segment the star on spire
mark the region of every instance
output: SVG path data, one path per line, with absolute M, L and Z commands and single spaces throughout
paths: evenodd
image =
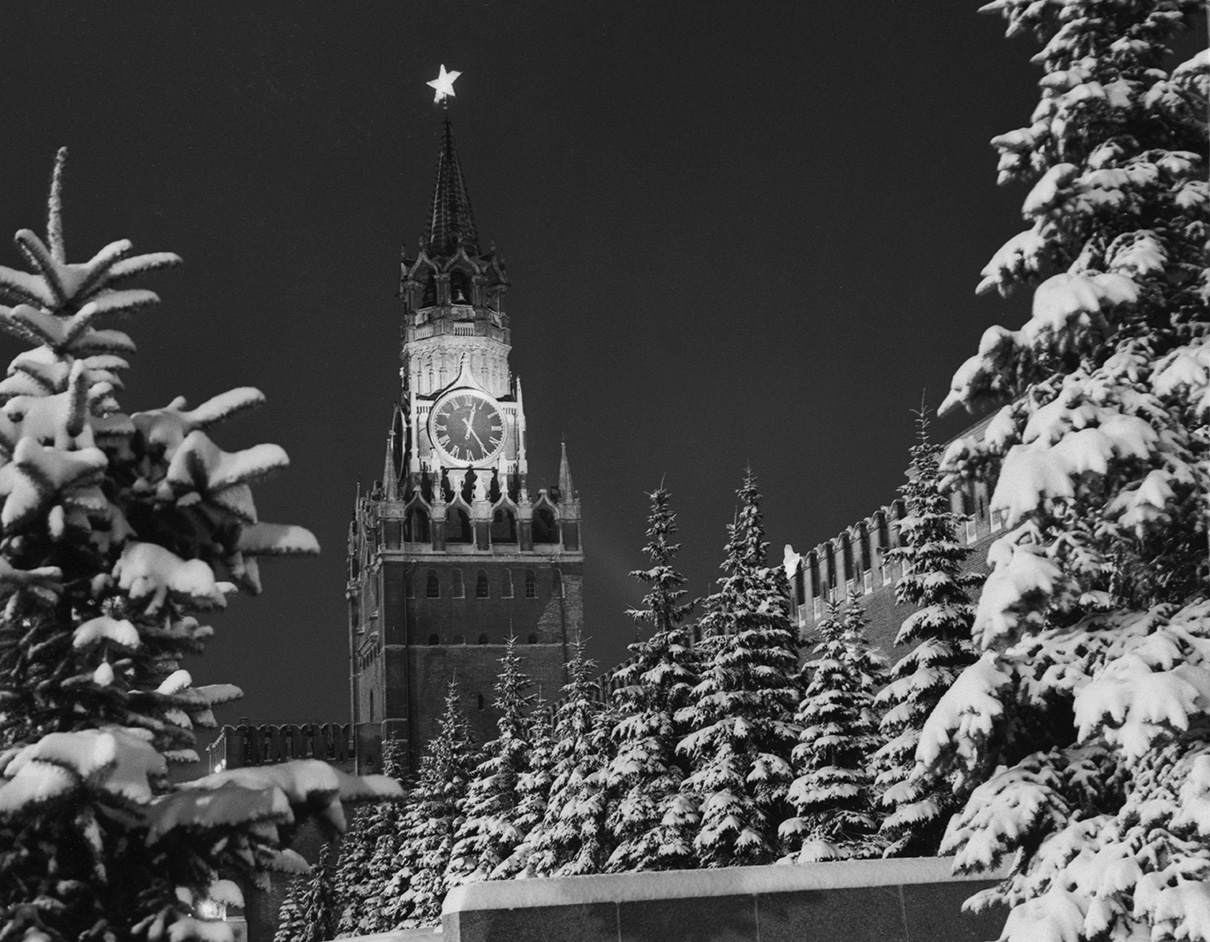
M 441 63 L 438 78 L 425 83 L 435 90 L 434 102 L 438 103 L 449 97 L 455 97 L 453 82 L 461 75 L 459 71 L 447 72 L 445 66 Z

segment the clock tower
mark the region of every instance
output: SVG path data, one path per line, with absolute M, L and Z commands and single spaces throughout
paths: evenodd
M 555 697 L 566 678 L 565 664 L 582 625 L 582 568 L 580 509 L 564 445 L 556 487 L 531 488 L 527 452 L 528 435 L 521 381 L 510 372 L 511 326 L 504 299 L 510 284 L 498 253 L 482 250 L 447 110 L 444 114 L 431 212 L 415 253 L 402 252 L 399 289 L 402 311 L 400 399 L 388 430 L 383 478 L 357 500 L 349 533 L 348 577 L 351 707 L 361 769 L 373 769 L 380 761 L 383 740 L 404 742 L 412 770 L 436 730 L 448 681 L 458 681 L 464 708 L 480 743 L 495 736 L 493 689 L 507 638 L 514 637 L 526 669 L 546 697 Z

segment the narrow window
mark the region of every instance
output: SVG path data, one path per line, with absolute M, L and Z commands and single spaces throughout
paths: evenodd
M 465 598 L 465 590 L 462 573 L 460 569 L 455 569 L 452 573 L 452 579 L 451 594 L 453 598 Z
M 424 509 L 418 506 L 412 506 L 406 513 L 403 530 L 403 539 L 407 542 L 430 542 L 429 518 Z
M 558 542 L 558 533 L 554 514 L 549 508 L 543 507 L 534 511 L 533 518 L 533 542 L 541 544 L 552 544 Z
M 534 633 L 528 634 L 527 643 L 533 645 L 538 643 L 538 635 Z
M 481 694 L 477 694 L 477 707 L 480 711 L 485 709 L 485 697 Z
M 479 636 L 478 641 L 479 645 L 485 645 L 489 644 L 489 637 L 485 632 Z
M 525 583 L 524 588 L 525 598 L 536 598 L 536 576 L 534 570 L 528 568 L 525 573 Z
M 802 606 L 805 601 L 805 583 L 803 570 L 801 562 L 795 569 L 794 576 L 794 583 L 795 599 L 796 605 Z
M 454 543 L 465 544 L 473 542 L 473 533 L 469 515 L 462 507 L 454 506 L 447 509 L 447 513 L 445 525 L 447 543 Z
M 427 574 L 426 589 L 426 598 L 440 598 L 440 589 L 438 575 L 436 570 L 430 569 Z
M 430 646 L 434 646 L 439 645 L 440 641 L 438 634 L 431 634 L 429 637 L 428 642 Z
M 494 511 L 491 527 L 491 543 L 508 544 L 517 542 L 516 516 L 509 510 L 504 508 L 499 508 Z
M 479 569 L 476 580 L 476 598 L 490 598 L 490 592 L 487 572 Z

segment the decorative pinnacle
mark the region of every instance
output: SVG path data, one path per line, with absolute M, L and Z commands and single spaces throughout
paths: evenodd
M 445 99 L 456 95 L 452 84 L 460 75 L 460 71 L 447 72 L 445 66 L 441 63 L 438 77 L 434 80 L 425 83 L 435 90 L 434 103 L 443 103 Z

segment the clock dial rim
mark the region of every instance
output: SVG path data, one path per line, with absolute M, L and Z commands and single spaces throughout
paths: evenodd
M 494 398 L 476 389 L 466 387 L 446 392 L 436 400 L 430 410 L 427 425 L 431 447 L 450 465 L 456 467 L 483 467 L 494 461 L 506 447 L 508 430 L 504 412 Z M 482 456 L 467 459 L 456 457 L 440 444 L 437 436 L 436 421 L 441 412 L 459 397 L 470 397 L 478 400 L 499 417 L 501 427 L 500 442 L 496 448 L 485 451 Z

